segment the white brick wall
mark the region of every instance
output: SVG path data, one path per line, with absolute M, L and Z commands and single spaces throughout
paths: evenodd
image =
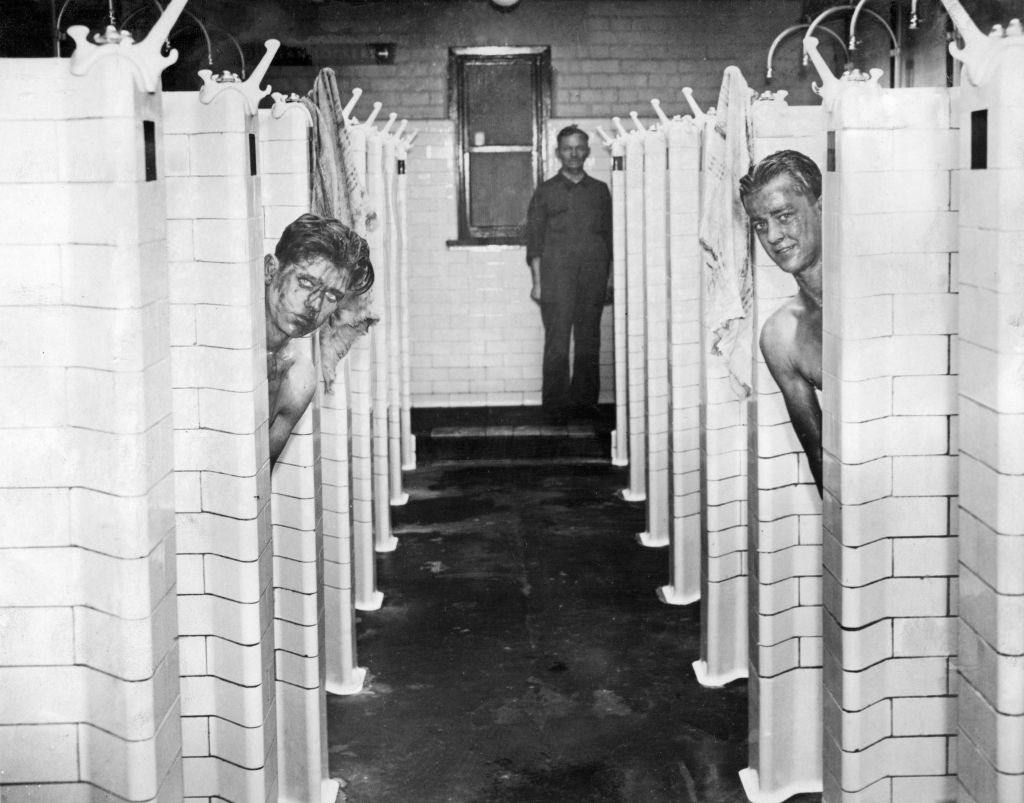
M 413 407 L 506 406 L 540 404 L 543 331 L 538 306 L 529 298 L 530 273 L 525 261 L 525 248 L 447 248 L 446 241 L 457 237 L 453 126 L 450 122 L 410 121 L 409 130 L 421 130 L 408 161 L 409 229 L 409 278 L 411 397 Z M 602 322 L 602 401 L 611 401 L 613 340 L 610 310 Z M 592 158 L 586 170 L 607 183 L 610 163 L 595 134 L 591 138 Z M 549 124 L 550 137 L 570 121 L 553 120 Z M 594 121 L 578 121 L 586 128 L 593 132 Z
M 640 3 L 611 0 L 548 0 L 521 4 L 510 14 L 500 14 L 487 3 L 452 4 L 441 0 L 426 0 L 381 12 L 379 8 L 359 3 L 332 2 L 300 16 L 288 11 L 280 0 L 255 0 L 240 11 L 238 1 L 209 8 L 205 18 L 226 27 L 244 41 L 261 41 L 269 36 L 304 44 L 316 66 L 271 68 L 267 79 L 278 91 L 307 91 L 319 66 L 334 65 L 343 84 L 362 86 L 370 95 L 386 98 L 412 118 L 444 119 L 447 115 L 447 48 L 474 45 L 550 45 L 552 52 L 554 114 L 561 118 L 603 118 L 632 108 L 645 110 L 650 97 L 678 98 L 681 85 L 692 85 L 699 98 L 710 101 L 717 93 L 723 68 L 733 63 L 741 68 L 754 88 L 764 88 L 765 56 L 774 36 L 806 13 L 798 0 L 761 0 L 754 7 L 746 0 L 650 0 Z M 776 59 L 774 87 L 790 89 L 794 103 L 814 103 L 810 80 L 800 64 L 799 35 L 785 42 Z M 341 51 L 379 41 L 396 43 L 393 65 L 346 64 Z M 880 40 L 881 28 L 868 23 L 860 32 L 870 45 Z

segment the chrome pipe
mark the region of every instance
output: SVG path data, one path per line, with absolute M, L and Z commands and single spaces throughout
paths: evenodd
M 766 79 L 771 79 L 773 76 L 773 65 L 774 53 L 782 41 L 791 34 L 802 29 L 809 27 L 809 23 L 803 23 L 788 27 L 779 34 L 772 43 L 768 52 L 766 68 Z M 848 52 L 845 41 L 841 36 L 834 31 L 823 26 L 821 30 L 832 36 L 839 44 L 848 60 Z M 806 66 L 806 54 L 804 57 L 804 63 Z

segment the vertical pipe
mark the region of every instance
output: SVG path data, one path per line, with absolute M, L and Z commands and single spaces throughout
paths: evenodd
M 388 358 L 388 388 L 387 419 L 390 504 L 394 506 L 405 505 L 409 498 L 402 488 L 401 417 L 401 321 L 399 253 L 399 229 L 396 205 L 397 155 L 395 134 L 384 137 L 383 148 L 384 206 L 382 215 L 386 229 L 386 246 L 389 289 L 387 300 L 388 319 L 387 334 Z
M 399 299 L 401 408 L 400 413 L 401 435 L 401 461 L 403 470 L 413 470 L 416 466 L 416 446 L 411 427 L 411 371 L 409 329 L 410 318 L 409 297 L 408 191 L 407 164 L 409 147 L 407 140 L 400 140 L 397 152 L 396 213 L 399 242 L 398 259 Z

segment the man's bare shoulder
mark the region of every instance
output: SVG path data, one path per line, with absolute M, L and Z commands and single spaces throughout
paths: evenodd
M 795 349 L 795 341 L 803 308 L 798 298 L 794 297 L 788 300 L 773 312 L 763 326 L 760 337 L 760 344 L 762 352 L 767 360 L 772 361 L 772 355 L 779 356 L 790 353 Z

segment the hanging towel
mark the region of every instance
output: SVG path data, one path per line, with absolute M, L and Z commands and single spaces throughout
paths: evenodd
M 750 318 L 753 296 L 748 221 L 739 198 L 739 180 L 749 169 L 751 162 L 751 106 L 756 94 L 748 86 L 738 68 L 729 66 L 725 71 L 715 116 L 709 116 L 705 128 L 704 190 L 700 222 L 700 239 L 703 255 L 704 307 L 703 324 L 709 335 L 711 352 L 725 359 L 733 386 L 738 397 L 743 398 L 750 394 L 752 375 L 752 331 Z
M 337 219 L 363 237 L 376 225 L 377 217 L 367 202 L 365 189 L 342 113 L 343 109 L 333 69 L 325 68 L 320 71 L 308 96 L 302 99 L 314 122 L 311 133 L 315 165 L 310 166 L 313 175 L 312 211 L 318 215 Z M 359 337 L 365 334 L 377 319 L 372 312 L 372 289 L 361 295 L 348 295 L 319 332 L 322 377 L 327 391 L 332 389 L 339 363 Z M 382 255 L 370 254 L 371 263 Z
M 320 71 L 309 94 L 303 101 L 315 122 L 313 130 L 314 148 L 317 163 L 315 167 L 312 205 L 314 213 L 335 218 L 365 237 L 367 231 L 375 227 L 377 220 L 376 212 L 369 207 L 361 172 L 356 164 L 348 129 L 342 116 L 344 105 L 341 100 L 334 71 L 328 67 Z

